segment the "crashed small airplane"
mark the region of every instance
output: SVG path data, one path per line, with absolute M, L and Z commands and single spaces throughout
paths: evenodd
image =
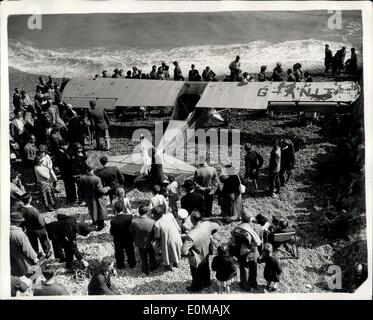
M 66 103 L 72 104 L 74 108 L 88 108 L 90 100 L 96 100 L 97 107 L 108 110 L 121 112 L 125 110 L 144 106 L 153 108 L 172 107 L 173 111 L 167 128 L 161 140 L 157 146 L 157 154 L 162 156 L 163 169 L 165 174 L 172 173 L 181 180 L 194 174 L 195 167 L 176 157 L 175 151 L 179 143 L 186 143 L 194 137 L 186 135 L 187 129 L 195 129 L 206 123 L 210 117 L 223 121 L 220 112 L 231 109 L 244 109 L 253 111 L 306 112 L 332 113 L 337 111 L 340 106 L 351 106 L 359 98 L 360 88 L 358 84 L 351 81 L 337 82 L 250 82 L 246 83 L 236 82 L 193 82 L 125 79 L 99 78 L 72 78 L 64 88 L 63 96 Z M 143 168 L 145 154 L 153 145 L 148 141 L 138 148 L 131 154 L 113 156 L 109 157 L 110 164 L 118 166 L 125 175 L 138 176 Z

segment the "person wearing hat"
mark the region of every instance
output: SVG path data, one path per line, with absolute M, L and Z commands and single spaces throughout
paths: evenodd
M 128 260 L 129 268 L 135 268 L 136 262 L 134 247 L 134 240 L 133 236 L 130 231 L 130 228 L 132 223 L 133 215 L 129 213 L 124 213 L 124 205 L 122 201 L 117 201 L 114 206 L 115 217 L 111 219 L 110 226 L 110 233 L 113 237 L 114 244 L 116 265 L 118 269 L 124 269 L 125 265 L 124 252 L 125 252 Z
M 202 74 L 203 80 L 204 81 L 208 82 L 211 81 L 218 81 L 216 77 L 216 74 L 211 70 L 209 66 L 206 66 L 206 67 Z
M 178 217 L 181 221 L 181 227 L 180 225 L 181 231 L 181 236 L 183 240 L 185 237 L 190 231 L 193 227 L 193 224 L 191 223 L 190 216 L 187 210 L 182 208 L 178 210 Z
M 124 178 L 123 175 L 117 166 L 109 166 L 108 164 L 108 160 L 107 156 L 104 156 L 100 158 L 100 162 L 102 166 L 102 168 L 98 170 L 97 170 L 96 174 L 101 180 L 104 187 L 109 187 L 110 189 L 108 193 L 111 202 L 114 198 L 116 193 L 117 188 L 123 187 L 124 182 Z
M 195 69 L 195 65 L 193 63 L 191 66 L 191 70 L 189 72 L 188 77 L 188 81 L 200 81 L 201 79 L 201 77 L 197 69 Z
M 326 75 L 331 67 L 332 69 L 333 61 L 333 55 L 331 50 L 329 46 L 329 44 L 325 44 L 325 54 L 324 63 L 325 69 L 325 73 Z
M 102 230 L 105 226 L 104 220 L 107 218 L 107 211 L 106 200 L 104 196 L 110 189 L 110 187 L 103 187 L 101 179 L 96 175 L 94 174 L 94 170 L 91 166 L 87 166 L 87 172 L 81 176 L 79 182 L 79 186 L 82 198 L 84 199 L 88 208 L 89 213 L 93 222 L 93 224 L 97 226 L 97 231 Z
M 214 195 L 218 184 L 217 172 L 215 168 L 208 165 L 205 157 L 199 157 L 199 165 L 197 169 L 194 174 L 195 190 L 203 195 L 204 201 L 205 202 L 204 206 L 205 208 L 204 217 L 210 217 L 212 213 L 212 207 Z
M 102 108 L 96 108 L 96 100 L 92 100 L 88 103 L 90 104 L 89 117 L 91 123 L 91 127 L 94 128 L 96 136 L 96 147 L 98 150 L 101 149 L 100 138 L 104 136 L 105 144 L 104 150 L 106 150 L 106 151 L 110 149 L 110 138 L 109 133 L 110 121 L 104 109 Z
M 175 67 L 174 70 L 174 81 L 184 81 L 184 77 L 183 77 L 181 69 L 178 62 L 176 61 L 173 62 L 173 63 Z
M 273 70 L 273 73 L 270 80 L 275 82 L 279 82 L 283 81 L 284 71 L 282 67 L 282 63 L 277 61 L 276 66 Z
M 258 181 L 259 174 L 259 170 L 262 166 L 264 161 L 262 156 L 256 151 L 252 150 L 252 146 L 250 143 L 246 143 L 245 146 L 246 155 L 245 156 L 245 178 L 251 179 L 255 190 L 258 190 L 257 179 Z
M 185 209 L 187 210 L 189 214 L 195 209 L 199 211 L 203 218 L 205 214 L 205 203 L 203 195 L 200 193 L 195 191 L 195 184 L 193 180 L 185 180 L 183 187 L 185 189 L 186 193 L 181 199 L 181 208 Z
M 38 284 L 35 288 L 33 294 L 35 296 L 67 296 L 70 294 L 69 293 L 65 287 L 59 283 L 57 281 L 55 277 L 55 273 L 53 268 L 52 265 L 48 265 L 42 269 L 42 274 L 44 278 L 44 281 Z
M 37 268 L 35 265 L 38 263 L 37 253 L 35 251 L 32 247 L 28 238 L 20 226 L 25 220 L 21 212 L 12 212 L 10 216 L 10 261 L 11 275 L 16 276 L 28 276 L 33 274 Z
M 146 274 L 149 274 L 149 271 L 154 271 L 157 267 L 154 249 L 151 243 L 154 237 L 154 227 L 155 221 L 148 217 L 149 209 L 146 205 L 141 205 L 139 208 L 139 217 L 134 218 L 130 227 L 130 231 L 134 238 L 135 245 L 138 249 L 141 260 L 141 271 Z
M 217 231 L 219 227 L 217 223 L 213 223 L 208 221 L 202 221 L 202 216 L 198 211 L 194 210 L 191 214 L 190 218 L 193 225 L 193 229 L 186 236 L 181 250 L 182 256 L 188 256 L 192 279 L 192 284 L 186 290 L 193 293 L 198 292 L 211 285 L 209 261 L 211 235 Z
M 46 227 L 49 239 L 51 240 L 55 259 L 59 259 L 60 262 L 66 262 L 66 268 L 69 269 L 72 267 L 72 263 L 75 256 L 78 261 L 83 260 L 83 254 L 79 251 L 76 238 L 77 234 L 81 235 L 85 237 L 92 231 L 92 227 L 86 223 L 78 223 L 74 216 L 70 216 L 63 214 L 57 214 L 57 220 L 46 224 Z

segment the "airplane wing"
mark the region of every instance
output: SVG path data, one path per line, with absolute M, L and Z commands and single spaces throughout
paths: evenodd
M 263 110 L 267 109 L 268 105 L 276 102 L 292 104 L 294 106 L 294 102 L 319 104 L 328 103 L 351 103 L 357 100 L 360 94 L 360 88 L 357 83 L 350 81 L 342 82 L 251 82 L 247 83 L 227 82 L 212 82 L 207 85 L 201 97 L 196 106 L 198 108 L 227 108 L 240 109 Z

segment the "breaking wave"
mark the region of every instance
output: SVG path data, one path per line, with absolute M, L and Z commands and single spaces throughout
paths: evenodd
M 191 64 L 195 64 L 197 69 L 201 71 L 208 65 L 220 76 L 229 73 L 228 66 L 237 54 L 241 56 L 241 67 L 243 71 L 252 72 L 257 72 L 261 65 L 266 65 L 270 71 L 277 61 L 281 61 L 285 69 L 292 66 L 295 62 L 299 62 L 308 70 L 315 70 L 323 67 L 325 41 L 310 39 L 304 40 L 285 41 L 280 43 L 273 43 L 265 41 L 255 41 L 244 44 L 226 45 L 215 45 L 180 47 L 169 50 L 163 49 L 144 50 L 129 48 L 120 50 L 101 47 L 97 47 L 86 49 L 71 49 L 63 48 L 50 50 L 33 48 L 28 42 L 9 41 L 9 66 L 13 67 L 25 72 L 40 74 L 51 74 L 58 77 L 65 76 L 73 77 L 78 76 L 92 76 L 100 73 L 104 69 L 111 71 L 117 67 L 128 71 L 132 66 L 136 66 L 149 74 L 152 65 L 159 65 L 163 60 L 170 64 L 177 59 L 186 77 Z M 328 42 L 333 53 L 344 45 L 350 48 L 351 43 L 333 42 Z

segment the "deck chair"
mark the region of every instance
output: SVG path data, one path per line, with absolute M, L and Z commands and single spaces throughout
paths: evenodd
M 292 251 L 296 259 L 300 258 L 299 257 L 299 254 L 297 242 L 297 236 L 295 231 L 289 231 L 291 232 L 278 233 L 274 233 L 273 236 L 273 242 L 275 242 L 281 244 L 281 243 L 289 241 L 292 248 Z M 276 253 L 277 249 L 274 253 L 275 255 Z

